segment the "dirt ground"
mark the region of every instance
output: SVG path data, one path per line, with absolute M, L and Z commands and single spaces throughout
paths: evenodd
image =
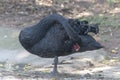
M 100 23 L 100 32 L 98 35 L 94 35 L 94 36 L 99 42 L 105 46 L 104 50 L 105 52 L 110 58 L 106 60 L 107 59 L 104 60 L 100 63 L 96 65 L 96 62 L 94 67 L 89 66 L 82 71 L 84 71 L 88 72 L 87 74 L 86 72 L 84 76 L 78 73 L 82 73 L 83 72 L 79 72 L 76 74 L 78 72 L 73 70 L 72 74 L 60 74 L 59 79 L 62 75 L 62 77 L 60 80 L 99 80 L 99 79 L 104 80 L 119 80 L 120 78 L 118 76 L 114 78 L 110 77 L 104 77 L 104 75 L 110 75 L 105 73 L 107 73 L 108 72 L 103 72 L 104 69 L 102 68 L 106 68 L 110 69 L 111 68 L 112 76 L 114 76 L 114 74 L 113 72 L 117 72 L 116 75 L 120 75 L 119 66 L 120 68 L 120 34 L 119 36 L 120 32 L 120 1 L 118 0 L 74 0 L 3 0 L 5 1 L 0 1 L 0 23 L 1 27 L 5 27 L 12 28 L 18 30 L 20 30 L 26 27 L 36 24 L 41 19 L 45 16 L 49 14 L 57 13 L 61 14 L 66 17 L 71 18 L 77 18 L 81 20 L 86 19 L 91 23 Z M 45 70 L 44 75 L 43 73 L 38 73 L 37 71 L 33 71 L 31 74 L 29 71 L 27 73 L 23 73 L 22 76 L 18 76 L 21 78 L 19 79 L 14 79 L 17 80 L 30 80 L 31 78 L 27 79 L 28 77 L 26 79 L 22 79 L 21 77 L 32 76 L 33 79 L 31 79 L 32 80 L 42 80 L 40 79 L 39 79 L 38 75 L 42 75 L 39 77 L 42 77 L 43 80 L 58 80 L 58 76 L 57 78 L 50 77 L 48 73 L 45 73 L 50 70 Z M 89 73 L 91 71 L 93 71 L 97 69 L 98 68 L 99 69 L 96 74 Z M 9 75 L 9 72 L 5 72 L 2 72 L 2 74 Z M 3 79 L 1 78 L 0 80 L 6 80 L 8 79 Z M 74 58 L 72 62 L 74 62 L 75 59 Z M 45 77 L 46 75 L 47 77 L 46 79 Z M 51 67 L 50 65 L 48 68 Z M 111 67 L 109 66 L 112 66 L 112 69 Z M 72 60 L 67 60 L 70 61 Z M 118 69 L 118 73 L 117 71 Z M 34 72 L 34 76 L 33 74 Z

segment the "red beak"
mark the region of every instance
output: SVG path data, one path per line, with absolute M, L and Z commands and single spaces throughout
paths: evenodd
M 80 46 L 76 43 L 74 46 L 75 51 L 79 51 L 80 50 Z

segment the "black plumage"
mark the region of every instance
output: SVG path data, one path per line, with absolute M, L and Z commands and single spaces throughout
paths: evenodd
M 69 21 L 70 19 L 65 18 L 62 16 L 58 14 L 52 14 L 54 15 L 50 15 L 41 20 L 39 23 L 33 26 L 26 28 L 21 31 L 19 36 L 19 40 L 23 47 L 28 51 L 33 54 L 40 56 L 40 57 L 51 58 L 55 57 L 54 64 L 55 62 L 53 72 L 54 74 L 58 73 L 57 70 L 58 57 L 61 56 L 63 56 L 71 54 L 75 52 L 82 52 L 90 50 L 94 50 L 102 48 L 101 44 L 100 44 L 91 36 L 86 33 L 90 32 L 94 28 L 88 28 L 85 30 L 81 27 L 82 28 L 76 26 L 76 27 L 72 27 L 74 26 L 72 22 Z M 83 33 L 79 33 L 79 29 L 81 31 L 82 29 L 84 30 Z M 88 23 L 84 23 L 87 24 L 88 26 Z M 80 23 L 79 26 L 81 25 Z M 85 31 L 85 35 L 84 33 Z M 77 31 L 76 29 L 77 28 Z
M 89 22 L 85 20 L 81 21 L 77 19 L 69 19 L 68 21 L 74 30 L 80 34 L 78 35 L 84 35 L 88 33 L 89 32 L 95 33 L 95 34 L 99 33 L 99 29 L 98 25 L 100 24 L 89 24 Z

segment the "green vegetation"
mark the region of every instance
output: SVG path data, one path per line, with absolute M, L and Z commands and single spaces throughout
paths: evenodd
M 114 3 L 119 3 L 120 1 L 120 0 L 107 0 L 107 2 L 108 2 L 110 6 L 114 5 Z
M 110 3 L 116 3 L 120 2 L 120 0 L 106 0 Z
M 101 14 L 99 15 L 87 17 L 83 17 L 79 19 L 86 20 L 90 21 L 90 23 L 98 23 L 102 26 L 106 26 L 107 28 L 107 26 L 112 27 L 119 27 L 120 25 L 120 21 L 116 19 L 118 18 L 117 17 L 113 15 L 114 16 L 108 15 L 103 15 Z

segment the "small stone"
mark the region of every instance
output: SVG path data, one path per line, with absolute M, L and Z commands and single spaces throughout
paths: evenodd
M 88 61 L 87 60 L 87 64 L 91 67 L 95 66 L 94 65 L 92 62 Z
M 92 74 L 88 73 L 84 75 L 84 77 L 89 78 L 92 76 L 90 75 Z

